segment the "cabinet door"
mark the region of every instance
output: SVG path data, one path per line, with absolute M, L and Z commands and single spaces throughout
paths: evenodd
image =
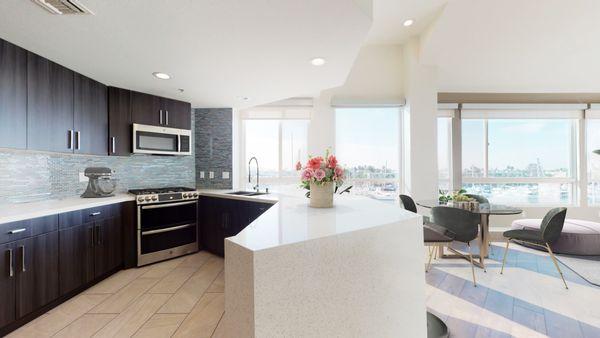
M 25 50 L 6 41 L 0 39 L 0 147 L 25 149 L 27 145 L 27 76 L 26 70 L 27 62 L 27 54 Z
M 16 271 L 15 262 L 16 256 L 14 242 L 12 243 L 4 244 L 0 245 L 0 254 L 2 259 L 0 261 L 0 328 L 12 322 L 16 319 Z
M 172 128 L 187 129 L 191 129 L 191 107 L 190 103 L 185 102 L 181 101 L 163 98 L 162 101 L 162 108 L 164 111 L 165 116 L 164 125 Z
M 59 258 L 60 264 L 59 268 L 60 278 L 60 294 L 63 295 L 93 280 L 94 276 L 94 252 L 93 223 L 86 223 L 88 224 L 76 225 L 59 231 Z
M 70 70 L 35 54 L 28 52 L 27 62 L 27 131 L 28 149 L 64 152 L 73 152 L 73 85 L 74 73 Z
M 265 212 L 273 205 L 268 203 L 251 202 L 247 202 L 247 225 L 248 225 Z
M 131 97 L 131 104 L 132 118 L 134 123 L 140 124 L 160 126 L 164 125 L 164 113 L 161 107 L 160 98 L 152 95 L 136 92 L 132 92 Z
M 224 236 L 222 211 L 217 198 L 201 197 L 199 201 L 199 205 L 200 213 L 199 222 L 201 225 L 201 235 L 202 245 L 205 250 L 217 254 L 223 255 L 223 242 Z
M 16 264 L 17 272 L 17 306 L 18 316 L 22 317 L 58 298 L 59 294 L 59 256 L 58 251 L 59 243 L 58 232 L 54 231 L 46 234 L 19 241 L 16 244 L 17 260 Z
M 109 155 L 122 156 L 126 156 L 132 154 L 132 139 L 131 96 L 131 91 L 113 87 L 109 87 L 108 91 L 109 117 Z
M 122 265 L 122 241 L 121 228 L 119 218 L 115 217 L 95 222 L 95 242 L 94 255 L 95 277 L 100 277 L 108 272 L 117 268 Z
M 84 76 L 80 74 L 75 74 L 74 79 L 74 109 L 75 153 L 102 155 L 107 155 L 108 116 L 107 97 L 107 87 L 100 83 Z

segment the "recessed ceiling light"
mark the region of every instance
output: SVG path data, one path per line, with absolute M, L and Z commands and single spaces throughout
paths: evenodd
M 414 24 L 414 20 L 412 19 L 408 19 L 404 21 L 403 25 L 406 27 L 408 27 Z
M 167 80 L 171 78 L 172 77 L 168 74 L 160 72 L 153 72 L 152 75 L 157 78 L 160 79 Z
M 238 100 L 245 101 L 249 101 L 250 99 L 249 97 L 245 96 L 240 96 L 239 95 Z
M 317 57 L 318 58 L 314 58 L 310 61 L 312 65 L 317 66 L 321 66 L 325 64 L 326 62 L 327 61 L 323 58 Z

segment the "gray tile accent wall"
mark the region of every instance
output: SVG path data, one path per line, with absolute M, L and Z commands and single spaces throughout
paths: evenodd
M 233 112 L 231 108 L 198 108 L 194 109 L 195 131 L 196 183 L 199 188 L 220 189 L 232 189 L 232 124 Z M 229 172 L 229 179 L 222 179 L 222 172 Z M 209 179 L 209 172 L 212 171 L 216 174 L 213 179 Z M 204 171 L 206 177 L 200 178 L 200 172 Z

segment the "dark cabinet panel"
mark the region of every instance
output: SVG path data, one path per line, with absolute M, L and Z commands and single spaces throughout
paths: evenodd
M 0 147 L 25 149 L 27 146 L 27 51 L 4 40 L 0 39 Z
M 272 204 L 259 202 L 247 202 L 246 206 L 247 210 L 247 215 L 246 213 L 247 219 L 247 225 L 248 225 L 265 212 L 272 206 Z
M 102 155 L 107 155 L 108 116 L 107 97 L 107 87 L 104 85 L 80 74 L 75 74 L 74 79 L 74 122 L 75 138 L 74 153 Z
M 19 317 L 22 317 L 58 298 L 59 294 L 59 261 L 58 248 L 59 244 L 58 231 L 53 232 L 19 241 L 16 244 L 17 258 L 16 267 L 18 271 L 17 286 L 18 292 L 17 307 Z
M 171 128 L 187 129 L 191 129 L 191 104 L 186 102 L 164 98 L 162 100 L 162 109 L 165 113 L 164 125 Z
M 59 241 L 60 279 L 60 294 L 64 295 L 91 281 L 94 276 L 94 264 L 93 235 L 94 225 L 87 223 L 60 230 Z
M 32 53 L 28 52 L 27 61 L 27 143 L 29 149 L 63 152 L 72 152 L 74 139 L 73 130 L 73 87 L 74 73 L 70 70 L 55 63 Z
M 161 108 L 160 98 L 152 95 L 136 92 L 131 92 L 131 105 L 132 119 L 134 123 L 140 124 L 160 126 L 164 125 L 164 118 L 165 120 L 164 112 Z
M 131 101 L 131 91 L 113 87 L 108 87 L 109 135 L 109 155 L 124 156 L 130 155 L 132 152 L 132 132 Z
M 12 322 L 16 319 L 16 285 L 15 248 L 14 243 L 0 244 L 0 254 L 2 259 L 0 261 L 0 328 Z
M 119 218 L 115 217 L 96 222 L 95 227 L 96 234 L 95 237 L 95 251 L 94 255 L 95 277 L 99 277 L 114 269 L 118 268 L 122 263 L 122 239 L 120 222 Z

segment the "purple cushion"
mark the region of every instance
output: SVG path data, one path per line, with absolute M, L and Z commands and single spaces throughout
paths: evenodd
M 566 219 L 561 235 L 558 241 L 552 245 L 552 250 L 556 253 L 579 255 L 600 255 L 600 223 L 582 220 L 570 219 Z M 520 229 L 539 230 L 542 219 L 520 219 L 512 222 L 511 229 Z

